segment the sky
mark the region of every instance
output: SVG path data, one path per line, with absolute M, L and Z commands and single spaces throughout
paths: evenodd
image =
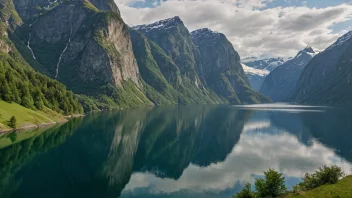
M 207 28 L 225 34 L 228 39 L 239 53 L 241 58 L 250 57 L 291 57 L 296 55 L 298 51 L 308 46 L 323 50 L 333 43 L 341 36 L 352 29 L 352 0 L 115 0 L 121 12 L 122 17 L 127 24 L 131 26 L 152 23 L 156 21 L 168 18 L 175 16 L 179 16 L 187 28 L 191 31 L 201 28 Z

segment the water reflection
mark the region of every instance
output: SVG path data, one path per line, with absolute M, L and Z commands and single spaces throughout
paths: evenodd
M 115 112 L 106 112 L 87 116 L 82 120 L 71 122 L 51 132 L 46 132 L 32 138 L 15 143 L 0 150 L 0 193 L 0 197 L 152 197 L 230 197 L 246 183 L 251 182 L 269 168 L 275 168 L 285 174 L 288 185 L 296 184 L 304 173 L 314 171 L 318 166 L 338 164 L 348 173 L 352 162 L 352 146 L 348 143 L 352 135 L 352 114 L 346 111 L 331 109 L 309 107 L 309 111 L 303 106 L 273 108 L 269 111 L 254 108 L 226 106 L 171 106 L 154 108 L 137 109 Z M 39 138 L 46 134 L 58 134 L 50 138 Z M 35 152 L 26 152 L 28 147 L 35 148 L 38 144 L 40 149 L 30 149 Z M 16 160 L 8 160 L 10 156 Z M 282 111 L 286 108 L 291 111 Z

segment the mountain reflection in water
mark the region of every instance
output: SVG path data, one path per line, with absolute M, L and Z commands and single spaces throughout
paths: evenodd
M 248 182 L 253 182 L 256 177 L 262 176 L 264 169 L 273 168 L 285 174 L 287 185 L 295 185 L 305 173 L 314 171 L 318 166 L 335 164 L 341 167 L 348 173 L 352 163 L 352 115 L 351 111 L 328 108 L 283 105 L 279 107 L 247 106 L 175 106 L 135 109 L 120 111 L 89 114 L 85 118 L 72 120 L 63 126 L 59 126 L 17 142 L 0 149 L 0 197 L 104 197 L 230 197 Z M 10 135 L 0 137 L 0 142 L 9 141 Z

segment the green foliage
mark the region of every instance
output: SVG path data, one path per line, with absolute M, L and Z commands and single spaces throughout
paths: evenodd
M 255 188 L 257 192 L 257 196 L 261 198 L 275 198 L 280 196 L 286 192 L 286 187 L 284 183 L 285 179 L 281 173 L 279 173 L 272 169 L 267 170 L 269 171 L 264 172 L 264 177 L 266 178 L 260 178 L 256 179 L 255 184 Z
M 341 168 L 335 165 L 330 167 L 324 166 L 319 168 L 315 173 L 311 174 L 306 173 L 306 174 L 303 179 L 303 182 L 299 183 L 298 185 L 294 187 L 294 191 L 296 192 L 308 190 L 313 189 L 325 184 L 333 184 L 337 183 L 340 178 L 344 176 L 344 173 Z
M 235 198 L 256 198 L 254 191 L 253 193 L 251 189 L 251 184 L 246 184 L 245 188 L 234 196 L 232 197 Z
M 288 194 L 285 198 L 348 198 L 352 197 L 352 187 L 351 189 L 352 183 L 352 176 L 348 176 L 340 180 L 335 184 L 326 184 L 308 191 L 297 192 Z
M 67 91 L 65 87 L 60 83 L 36 72 L 26 64 L 19 54 L 14 49 L 14 53 L 10 56 L 6 54 L 0 54 L 0 99 L 10 103 L 13 102 L 20 104 L 25 107 L 35 110 L 43 110 L 45 106 L 59 113 L 65 114 L 65 115 L 77 113 L 82 113 L 82 107 L 74 97 L 71 91 Z
M 255 192 L 251 192 L 251 185 L 247 184 L 243 190 L 238 193 L 237 194 L 234 198 L 277 198 L 282 196 L 287 191 L 286 187 L 284 183 L 285 181 L 285 177 L 280 173 L 279 173 L 272 169 L 268 169 L 270 170 L 264 172 L 264 178 L 257 178 L 255 182 Z
M 12 116 L 10 120 L 8 125 L 12 128 L 16 128 L 17 125 L 17 121 L 15 116 Z

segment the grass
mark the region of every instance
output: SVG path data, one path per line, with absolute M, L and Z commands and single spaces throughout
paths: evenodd
M 49 129 L 47 128 L 43 127 L 45 128 L 38 128 L 33 130 L 25 131 L 18 133 L 16 133 L 16 140 L 14 141 L 11 140 L 11 134 L 13 133 L 7 133 L 0 135 L 0 149 L 4 148 L 16 143 L 20 142 L 29 138 L 34 137 L 39 135 Z M 61 126 L 62 125 L 58 125 L 54 128 Z
M 352 197 L 352 176 L 347 176 L 339 181 L 337 184 L 324 185 L 314 189 L 308 191 L 304 191 L 296 194 L 292 193 L 284 197 L 285 198 L 323 198 L 321 197 L 328 198 L 348 198 Z
M 35 111 L 24 107 L 18 104 L 14 103 L 8 103 L 4 101 L 0 100 L 0 131 L 4 130 L 8 130 L 12 129 L 8 126 L 8 122 L 12 116 L 15 116 L 17 120 L 17 128 L 23 127 L 31 125 L 39 125 L 49 123 L 62 121 L 63 120 L 63 116 L 47 108 L 42 111 Z

